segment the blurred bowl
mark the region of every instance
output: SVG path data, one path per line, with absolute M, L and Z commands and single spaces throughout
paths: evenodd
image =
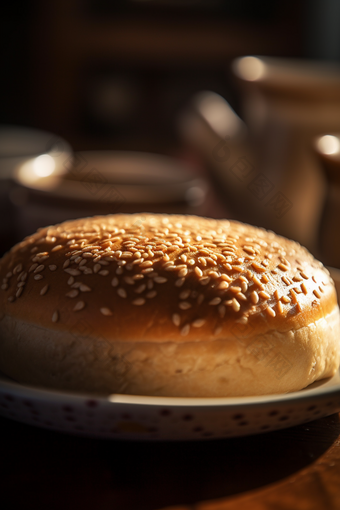
M 66 172 L 68 167 L 72 165 L 72 150 L 69 144 L 61 138 L 51 133 L 30 128 L 7 125 L 0 125 L 0 179 L 10 179 L 16 176 L 19 170 L 23 164 L 30 165 L 34 168 L 36 173 L 41 177 L 52 172 L 57 176 Z
M 31 181 L 51 174 L 60 175 L 67 171 L 68 166 L 72 165 L 73 156 L 70 145 L 63 139 L 51 133 L 34 129 L 9 125 L 0 125 L 0 217 L 7 220 L 0 222 L 0 255 L 9 249 L 18 239 L 17 228 L 18 224 L 16 216 L 17 211 L 10 198 L 13 188 L 13 179 L 17 178 L 21 168 L 25 167 L 26 177 L 30 176 Z
M 159 212 L 198 214 L 206 196 L 206 183 L 201 179 L 197 178 L 189 168 L 176 159 L 149 153 L 110 151 L 89 151 L 75 153 L 73 164 L 65 175 L 52 175 L 32 180 L 26 176 L 30 173 L 24 163 L 15 177 L 16 187 L 11 193 L 11 200 L 16 205 L 20 217 L 19 221 L 23 235 L 27 235 L 41 226 L 58 223 L 70 219 L 98 214 L 131 213 L 144 211 Z

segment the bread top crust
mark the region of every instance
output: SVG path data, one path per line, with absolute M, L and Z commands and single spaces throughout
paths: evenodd
M 327 269 L 299 244 L 262 229 L 232 221 L 210 219 L 192 216 L 143 214 L 134 215 L 112 215 L 81 219 L 43 228 L 14 247 L 0 260 L 0 312 L 54 330 L 66 330 L 78 335 L 101 337 L 111 341 L 196 342 L 239 336 L 250 336 L 274 330 L 281 331 L 294 330 L 309 324 L 329 314 L 337 305 L 337 297 L 333 282 Z

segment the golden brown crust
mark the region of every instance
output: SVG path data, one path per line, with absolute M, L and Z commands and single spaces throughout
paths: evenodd
M 84 330 L 113 342 L 118 338 L 122 341 L 175 342 L 192 342 L 231 338 L 239 331 L 247 330 L 253 334 L 264 333 L 271 330 L 286 331 L 300 328 L 329 314 L 337 304 L 336 292 L 328 271 L 298 244 L 261 229 L 236 222 L 184 216 L 140 214 L 136 215 L 114 215 L 76 220 L 42 229 L 14 247 L 0 262 L 0 309 L 2 313 L 55 330 L 72 331 L 81 335 Z

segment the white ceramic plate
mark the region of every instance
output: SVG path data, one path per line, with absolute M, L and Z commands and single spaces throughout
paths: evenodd
M 147 397 L 123 395 L 95 396 L 45 390 L 19 384 L 0 374 L 0 415 L 25 423 L 63 432 L 81 435 L 129 440 L 186 440 L 222 438 L 254 434 L 289 427 L 333 414 L 340 411 L 340 371 L 334 377 L 317 382 L 300 391 L 286 394 L 255 397 L 229 398 L 179 398 Z M 339 293 L 340 285 L 339 271 L 331 270 Z

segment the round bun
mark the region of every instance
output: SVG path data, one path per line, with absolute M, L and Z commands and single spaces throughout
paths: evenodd
M 232 221 L 173 215 L 145 215 L 113 215 L 80 219 L 44 228 L 15 246 L 0 262 L 0 370 L 19 382 L 51 388 L 99 393 L 194 397 L 244 396 L 287 392 L 301 389 L 313 382 L 333 375 L 339 365 L 340 326 L 336 292 L 329 272 L 301 245 L 262 229 Z

